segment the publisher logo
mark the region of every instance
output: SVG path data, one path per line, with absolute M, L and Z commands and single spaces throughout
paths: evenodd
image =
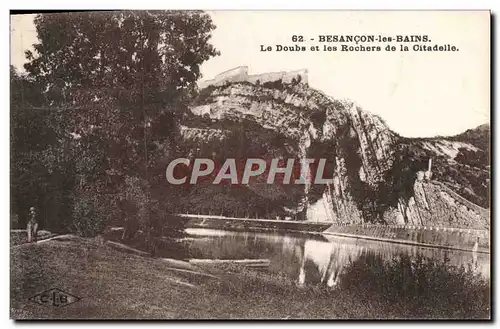
M 62 307 L 76 302 L 80 300 L 80 298 L 65 292 L 57 288 L 53 288 L 33 296 L 29 300 L 37 303 L 41 305 L 47 306 Z

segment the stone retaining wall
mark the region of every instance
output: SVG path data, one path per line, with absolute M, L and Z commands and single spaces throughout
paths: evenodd
M 324 232 L 335 234 L 335 233 L 355 235 L 362 237 L 364 236 L 374 238 L 408 241 L 424 244 L 457 248 L 467 250 L 472 250 L 479 236 L 479 241 L 478 246 L 480 251 L 489 251 L 490 243 L 490 232 L 487 230 L 463 229 L 459 228 L 435 227 L 427 227 L 396 225 L 387 226 L 387 225 L 365 224 L 361 225 L 333 225 Z

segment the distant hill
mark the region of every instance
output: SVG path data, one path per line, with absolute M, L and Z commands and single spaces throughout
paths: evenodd
M 452 137 L 449 139 L 465 142 L 471 144 L 479 148 L 484 151 L 489 153 L 490 149 L 490 138 L 491 134 L 490 129 L 490 124 L 484 124 L 472 129 L 468 129 L 468 130 L 462 133 Z

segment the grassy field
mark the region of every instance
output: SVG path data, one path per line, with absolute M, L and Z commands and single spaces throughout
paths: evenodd
M 137 256 L 116 250 L 98 240 L 67 236 L 63 238 L 35 244 L 23 244 L 11 247 L 11 317 L 15 319 L 36 319 L 40 318 L 63 319 L 91 318 L 96 319 L 223 319 L 236 318 L 257 319 L 354 318 L 358 319 L 389 318 L 488 318 L 490 313 L 489 281 L 485 281 L 463 271 L 422 262 L 416 265 L 404 260 L 392 263 L 385 263 L 375 258 L 351 264 L 338 290 L 329 290 L 313 286 L 299 287 L 287 278 L 265 272 L 234 266 L 223 266 L 198 268 L 184 262 Z M 81 298 L 78 302 L 61 308 L 40 305 L 28 300 L 31 296 L 51 288 L 57 288 Z M 216 278 L 199 275 L 192 272 L 212 273 Z
M 27 243 L 28 238 L 26 230 L 19 229 L 17 230 L 11 230 L 10 235 L 10 245 L 12 246 Z M 41 240 L 46 239 L 52 237 L 55 235 L 48 231 L 42 230 L 40 230 L 37 235 L 38 240 Z
M 186 275 L 172 271 L 169 263 L 156 259 L 146 258 L 117 251 L 94 240 L 88 240 L 74 237 L 65 241 L 56 240 L 34 244 L 27 244 L 11 247 L 11 317 L 20 319 L 27 318 L 54 318 L 58 319 L 79 318 L 104 318 L 108 319 L 139 318 L 167 318 L 182 317 L 191 302 L 197 298 L 199 288 L 194 288 L 184 284 Z M 51 288 L 57 288 L 81 298 L 79 302 L 60 308 L 42 306 L 28 300 L 31 296 Z

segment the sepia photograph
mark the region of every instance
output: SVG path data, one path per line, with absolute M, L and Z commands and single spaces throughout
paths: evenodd
M 10 319 L 15 320 L 265 320 L 492 320 L 491 261 L 491 167 L 490 96 L 491 12 L 487 10 L 454 11 L 268 10 L 95 10 L 73 11 L 10 12 L 10 261 Z

